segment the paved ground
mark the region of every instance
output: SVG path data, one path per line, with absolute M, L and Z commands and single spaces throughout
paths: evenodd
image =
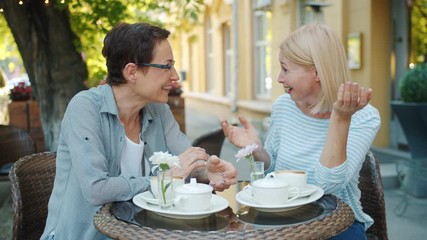
M 402 216 L 397 216 L 394 211 L 396 207 L 401 201 L 403 197 L 402 191 L 395 189 L 386 189 L 384 195 L 385 193 L 386 219 L 387 219 L 388 235 L 390 240 L 423 240 L 427 239 L 427 199 L 412 199 L 405 212 Z
M 409 205 L 405 213 L 401 216 L 397 216 L 394 212 L 395 207 L 398 205 L 402 198 L 402 193 L 398 188 L 385 189 L 386 214 L 388 229 L 388 235 L 390 240 L 420 240 L 427 239 L 427 199 L 417 199 L 412 202 L 415 203 Z M 198 136 L 217 128 L 220 127 L 219 119 L 208 115 L 195 112 L 188 109 L 186 111 L 186 118 L 187 134 L 192 141 Z M 0 240 L 11 240 L 12 218 L 13 215 L 11 207 L 10 187 L 8 182 L 0 182 Z M 238 179 L 247 179 L 248 175 L 248 170 L 246 164 L 242 161 L 236 164 L 234 155 L 238 149 L 233 146 L 227 141 L 225 141 L 223 147 L 220 157 L 234 163 L 239 171 Z M 231 195 L 231 201 L 233 194 L 226 191 L 225 195 Z

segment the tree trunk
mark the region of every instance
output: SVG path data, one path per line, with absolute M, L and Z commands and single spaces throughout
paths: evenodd
M 46 148 L 50 151 L 56 151 L 58 142 L 61 122 L 67 105 L 71 98 L 78 92 L 85 89 L 83 82 L 88 76 L 86 65 L 81 55 L 77 50 L 73 42 L 78 40 L 76 36 L 71 29 L 67 10 L 61 10 L 55 7 L 51 1 L 50 5 L 46 5 L 43 0 L 38 0 L 24 1 L 24 5 L 19 5 L 17 0 L 2 0 L 0 5 L 4 10 L 3 14 L 10 28 L 22 57 L 24 65 L 29 77 L 36 99 L 39 104 Z

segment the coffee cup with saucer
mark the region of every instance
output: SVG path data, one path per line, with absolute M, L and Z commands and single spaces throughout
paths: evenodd
M 274 173 L 278 178 L 278 179 L 282 180 L 286 182 L 290 185 L 298 188 L 301 190 L 305 189 L 307 186 L 307 174 L 305 171 L 299 170 L 279 170 L 274 172 Z
M 298 198 L 300 193 L 300 189 L 292 186 L 285 182 L 281 180 L 273 173 L 269 173 L 265 178 L 256 180 L 251 185 L 247 185 L 244 190 L 249 191 L 253 201 L 261 205 L 268 206 L 280 206 L 285 204 Z M 292 193 L 292 197 L 290 197 L 290 193 Z
M 300 189 L 300 197 L 305 197 L 310 195 L 316 191 L 319 188 L 315 186 L 307 183 L 307 174 L 305 171 L 299 170 L 278 170 L 274 172 L 273 172 L 278 178 L 279 179 L 286 182 L 292 186 L 296 187 Z M 293 196 L 292 192 L 290 196 Z

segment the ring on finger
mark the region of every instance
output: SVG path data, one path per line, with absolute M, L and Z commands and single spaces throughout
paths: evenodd
M 207 160 L 199 159 L 195 161 L 194 162 L 194 163 L 206 165 L 207 162 L 205 161 Z

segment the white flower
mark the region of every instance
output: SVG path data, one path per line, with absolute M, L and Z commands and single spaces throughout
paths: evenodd
M 176 156 L 174 156 L 166 152 L 154 152 L 154 154 L 149 158 L 149 162 L 150 160 L 154 166 L 153 167 L 151 170 L 153 172 L 158 168 L 159 168 L 163 171 L 170 169 L 173 167 L 180 167 L 180 161 L 178 157 Z
M 249 160 L 253 159 L 252 158 L 252 152 L 258 148 L 258 145 L 256 144 L 252 144 L 250 145 L 249 145 L 244 148 L 240 149 L 236 155 L 234 156 L 238 158 L 237 161 L 237 162 L 241 159 L 245 158 Z

